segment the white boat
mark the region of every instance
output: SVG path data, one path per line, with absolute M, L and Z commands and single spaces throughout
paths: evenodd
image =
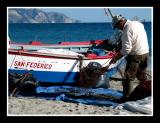
M 81 54 L 75 52 L 69 51 L 67 51 L 63 49 L 54 49 L 40 50 L 34 51 L 9 49 L 8 52 L 8 69 L 9 73 L 13 73 L 22 74 L 28 71 L 31 71 L 32 75 L 40 82 L 62 83 L 73 83 L 77 81 L 77 76 L 80 70 L 79 69 L 80 61 L 79 56 L 83 56 L 83 66 L 87 66 L 90 62 L 97 62 L 104 66 L 108 65 L 110 60 L 111 60 L 114 55 L 114 52 L 109 52 L 105 55 L 103 56 L 99 56 L 91 54 L 89 54 L 85 56 Z M 116 65 L 117 64 L 112 64 L 109 68 L 115 67 Z

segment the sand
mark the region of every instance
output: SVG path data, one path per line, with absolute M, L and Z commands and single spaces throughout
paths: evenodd
M 20 116 L 27 115 L 32 115 L 30 116 L 36 115 L 57 116 L 80 116 L 84 115 L 91 116 L 105 116 L 126 115 L 136 115 L 141 114 L 136 112 L 131 112 L 127 110 L 123 109 L 113 109 L 113 107 L 101 106 L 89 105 L 77 103 L 72 103 L 60 101 L 49 100 L 41 99 L 34 97 L 8 97 L 8 115 L 18 115 L 16 116 L 22 115 Z M 122 90 L 122 85 L 120 81 L 111 81 L 110 84 L 111 88 L 115 88 L 119 90 Z M 137 84 L 135 81 L 135 85 Z
M 85 115 L 90 116 L 97 115 L 101 116 L 120 115 L 132 115 L 141 114 L 139 113 L 131 112 L 124 109 L 114 109 L 111 107 L 102 106 L 88 105 L 76 103 L 71 103 L 60 101 L 55 101 L 42 99 L 23 97 L 9 97 L 9 99 L 8 104 L 9 102 L 8 113 L 10 115 L 32 115 L 30 116 L 37 115 L 41 115 L 62 116 L 78 116 Z

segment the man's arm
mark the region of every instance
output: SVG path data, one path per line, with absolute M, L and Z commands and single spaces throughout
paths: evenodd
M 117 52 L 110 62 L 108 63 L 110 64 L 105 67 L 102 67 L 100 70 L 100 74 L 101 74 L 105 73 L 108 69 L 110 65 L 116 63 L 116 61 L 123 57 L 124 56 L 120 53 L 122 52 Z
M 109 64 L 116 63 L 116 61 L 123 57 L 123 54 L 120 52 L 116 52 L 115 56 L 113 57 Z

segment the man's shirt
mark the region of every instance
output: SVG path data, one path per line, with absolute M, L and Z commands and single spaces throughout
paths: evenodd
M 148 53 L 149 51 L 148 41 L 146 32 L 144 28 L 143 24 L 137 21 L 130 21 L 128 19 L 124 26 L 123 31 L 122 37 L 121 38 L 122 42 L 122 46 L 121 53 L 124 55 L 129 55 L 127 54 L 134 55 L 140 55 Z

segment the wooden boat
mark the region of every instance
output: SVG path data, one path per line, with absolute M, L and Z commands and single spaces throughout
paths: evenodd
M 80 70 L 79 69 L 80 61 L 80 57 L 83 58 L 83 67 L 87 66 L 90 62 L 97 62 L 104 66 L 108 65 L 110 60 L 111 60 L 114 55 L 114 52 L 108 52 L 104 55 L 103 56 L 99 56 L 95 54 L 90 54 L 83 55 L 72 51 L 68 51 L 63 49 L 45 49 L 32 51 L 28 50 L 21 50 L 9 49 L 8 52 L 8 72 L 11 73 L 23 74 L 28 71 L 32 71 L 31 72 L 36 79 L 40 82 L 62 83 L 73 83 L 77 81 L 77 76 Z M 111 68 L 116 66 L 116 64 L 114 64 L 109 67 Z

